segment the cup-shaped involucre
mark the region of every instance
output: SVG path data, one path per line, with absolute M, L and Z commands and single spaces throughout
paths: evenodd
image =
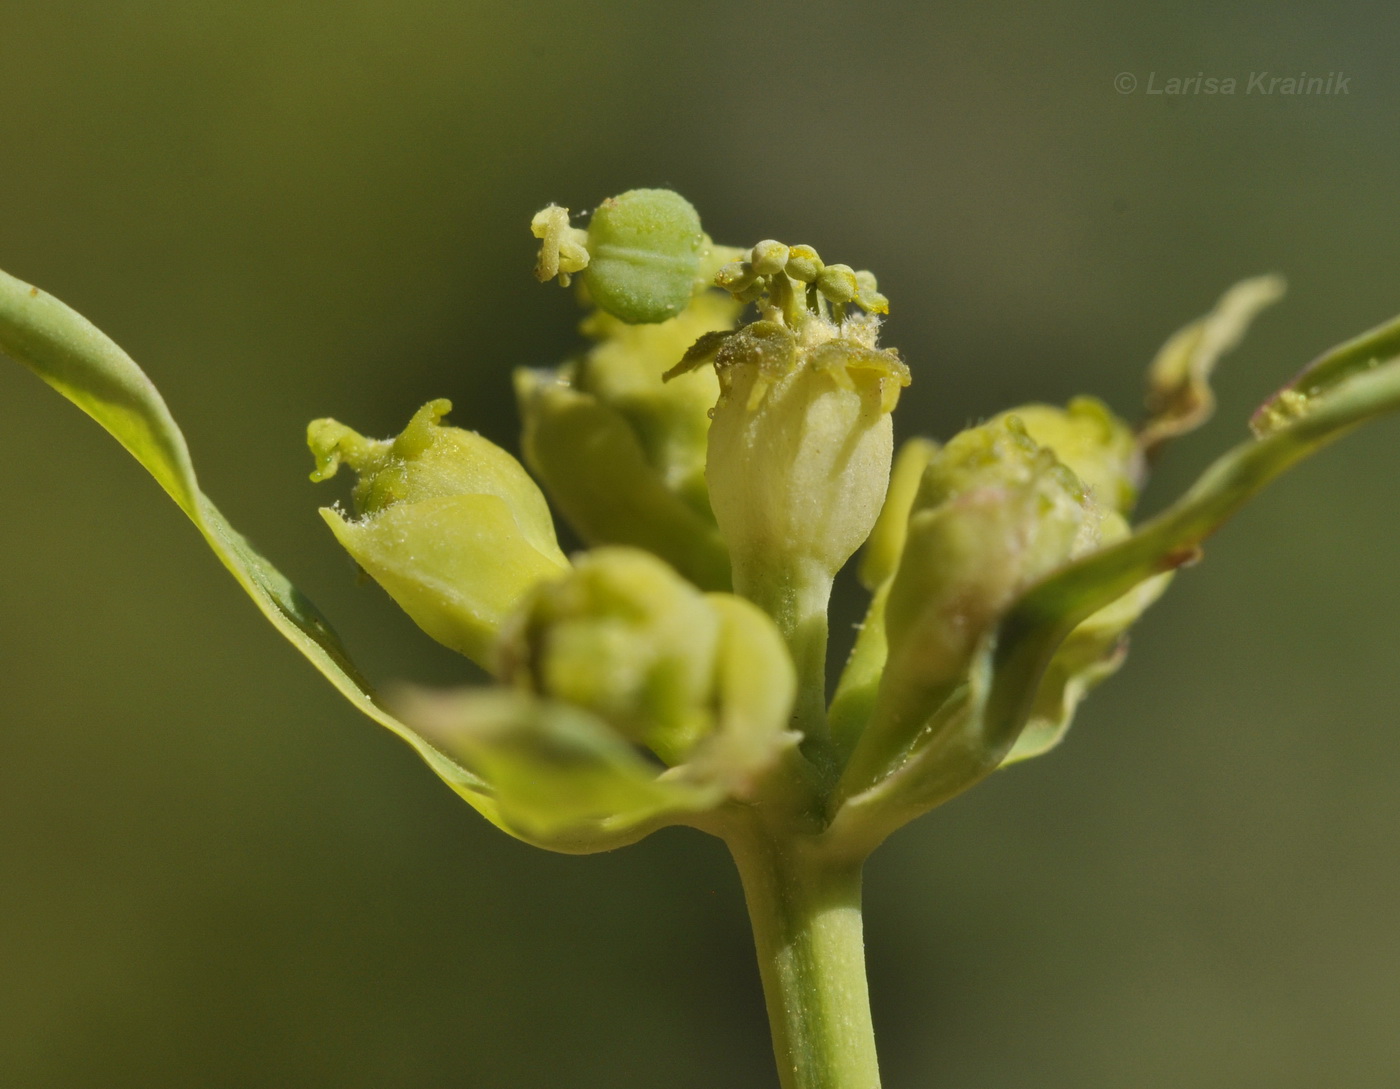
M 761 741 L 744 749 L 761 763 L 772 758 L 775 739 L 784 732 L 792 697 L 792 667 L 778 632 L 757 609 L 726 594 L 703 594 L 657 558 L 639 550 L 617 547 L 586 552 L 567 576 L 540 585 L 503 629 L 498 650 L 499 672 L 504 680 L 552 699 L 587 709 L 628 739 L 649 749 L 673 768 L 691 760 L 701 746 L 723 732 Z
M 513 457 L 477 434 L 441 424 L 451 403 L 437 399 L 419 410 L 401 434 L 393 440 L 370 440 L 332 419 L 316 420 L 308 428 L 308 442 L 318 462 L 313 480 L 329 479 L 344 462 L 360 476 L 353 492 L 354 518 L 328 507 L 321 511 L 337 538 L 358 562 L 430 636 L 490 668 L 492 643 L 503 619 L 537 583 L 569 569 L 557 543 L 550 514 L 541 492 Z
M 723 341 L 714 357 L 722 388 L 711 425 L 706 475 L 716 518 L 730 550 L 738 591 L 765 599 L 761 584 L 793 579 L 828 582 L 867 537 L 880 511 L 889 479 L 892 450 L 891 411 L 909 372 L 893 351 L 876 350 L 854 321 L 841 328 L 841 333 L 812 345 L 780 323 L 759 320 Z

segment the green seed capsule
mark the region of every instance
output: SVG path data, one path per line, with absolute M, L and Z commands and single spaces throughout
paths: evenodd
M 699 267 L 706 241 L 695 208 L 679 194 L 669 190 L 637 189 L 609 199 L 595 210 L 589 227 L 587 248 L 591 259 L 585 275 L 589 293 L 600 308 L 630 324 L 657 323 L 674 317 L 685 308 L 695 289 Z

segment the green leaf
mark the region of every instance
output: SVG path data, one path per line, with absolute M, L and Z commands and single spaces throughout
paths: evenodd
M 271 622 L 352 704 L 408 742 L 444 781 L 493 823 L 503 827 L 489 788 L 476 776 L 444 755 L 389 712 L 348 657 L 339 640 L 315 606 L 228 524 L 223 516 L 198 487 L 185 440 L 155 386 L 125 352 L 86 319 L 48 294 L 0 271 L 0 350 L 22 363 L 108 430 L 150 473 L 193 522 L 216 555 Z
M 678 823 L 723 801 L 724 791 L 718 783 L 694 781 L 683 769 L 666 770 L 644 759 L 624 738 L 591 712 L 518 689 L 484 688 L 437 692 L 411 690 L 401 699 L 402 715 L 494 785 L 498 809 L 509 832 L 535 845 L 567 853 L 591 853 L 627 845 L 668 824 Z

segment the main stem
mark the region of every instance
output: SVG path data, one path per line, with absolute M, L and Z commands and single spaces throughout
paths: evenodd
M 741 877 L 753 930 L 782 1089 L 879 1089 L 879 1077 L 865 969 L 861 909 L 861 862 L 831 859 L 820 847 L 820 838 L 758 826 L 727 838 Z

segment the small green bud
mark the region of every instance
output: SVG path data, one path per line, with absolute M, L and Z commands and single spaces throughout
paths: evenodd
M 347 551 L 429 635 L 483 665 L 489 665 L 491 643 L 503 618 L 535 584 L 568 569 L 568 562 L 557 546 L 552 520 L 542 494 L 515 459 L 481 436 L 440 423 L 452 405 L 441 398 L 422 407 L 395 440 L 370 440 L 332 419 L 315 420 L 308 428 L 308 443 L 318 462 L 312 480 L 328 480 L 344 462 L 360 476 L 352 494 L 356 518 L 348 518 L 332 507 L 320 512 Z
M 775 738 L 784 732 L 793 692 L 792 668 L 780 636 L 762 613 L 728 594 L 703 594 L 650 554 L 629 548 L 603 548 L 584 554 L 566 577 L 541 584 L 504 629 L 498 649 L 500 674 L 507 682 L 590 711 L 634 743 L 645 745 L 670 767 L 689 762 L 703 743 L 724 753 L 709 752 L 706 759 L 741 777 L 772 758 Z
M 756 244 L 746 256 L 719 269 L 714 279 L 714 285 L 726 290 L 742 303 L 759 302 L 764 319 L 778 321 L 795 330 L 805 329 L 816 318 L 824 322 L 834 318 L 837 325 L 845 320 L 845 306 L 854 302 L 868 314 L 887 314 L 889 307 L 888 299 L 880 293 L 874 275 L 868 271 L 856 271 L 846 264 L 825 264 L 810 246 L 790 246 L 769 238 Z
M 933 680 L 952 681 L 961 675 L 978 640 L 1026 585 L 1065 562 L 1097 523 L 1080 486 L 1048 450 L 1006 466 L 1005 471 L 970 474 L 955 493 L 940 501 L 927 503 L 940 489 L 928 487 L 911 512 L 907 539 L 886 609 L 886 632 L 891 648 L 891 671 L 905 670 L 896 660 L 917 661 L 913 672 L 922 686 Z M 925 483 L 939 471 L 931 466 Z
M 876 277 L 870 271 L 857 271 L 855 274 L 857 285 L 856 303 L 863 309 L 869 313 L 882 314 L 889 314 L 889 299 L 879 292 Z
M 708 241 L 702 230 L 698 214 L 690 203 L 672 190 L 637 189 L 606 200 L 594 211 L 588 231 L 587 248 L 591 259 L 584 279 L 591 298 L 600 308 L 631 324 L 660 322 L 676 316 L 684 309 L 694 292 L 702 257 Z
M 797 245 L 790 248 L 785 270 L 788 276 L 802 283 L 815 283 L 825 267 L 817 252 L 811 246 Z
M 720 268 L 715 277 L 715 286 L 735 294 L 743 292 L 754 283 L 758 275 L 756 268 L 747 260 L 738 260 L 729 263 Z
M 853 783 L 869 785 L 899 760 L 932 715 L 966 683 L 973 660 L 1007 609 L 1028 585 L 1098 542 L 1099 514 L 1081 483 L 1048 449 L 1037 446 L 1014 416 L 962 432 L 931 458 L 914 502 L 898 567 L 890 585 L 883 615 L 889 654 L 870 723 L 857 746 L 848 775 Z
M 711 726 L 708 703 L 720 626 L 704 595 L 649 553 L 627 548 L 604 548 L 583 554 L 568 577 L 540 585 L 504 633 L 499 650 L 500 674 L 504 680 L 592 711 L 628 738 L 651 748 L 668 765 L 680 764 Z
M 772 239 L 759 242 L 753 247 L 750 259 L 751 268 L 758 275 L 774 275 L 784 271 L 789 259 L 790 253 L 789 247 Z
M 818 290 L 830 301 L 838 306 L 842 306 L 855 300 L 859 290 L 859 286 L 854 269 L 847 265 L 838 263 L 826 266 L 818 275 L 815 282 Z

